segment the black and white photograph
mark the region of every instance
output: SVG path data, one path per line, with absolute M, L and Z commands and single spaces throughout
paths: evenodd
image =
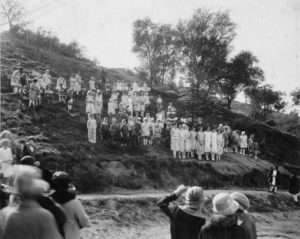
M 300 0 L 20 0 L 0 0 L 0 185 L 0 239 L 269 239 L 300 239 Z

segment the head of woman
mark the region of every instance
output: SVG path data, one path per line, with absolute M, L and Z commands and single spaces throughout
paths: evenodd
M 186 192 L 185 199 L 185 205 L 189 206 L 189 207 L 197 210 L 201 210 L 205 201 L 204 193 L 202 188 L 197 186 L 192 186 L 194 187 L 189 187 Z
M 206 131 L 211 131 L 211 129 L 209 125 L 208 125 L 206 129 Z
M 150 118 L 150 113 L 146 113 L 146 118 Z
M 117 121 L 115 117 L 113 118 L 112 119 L 112 124 L 116 124 Z

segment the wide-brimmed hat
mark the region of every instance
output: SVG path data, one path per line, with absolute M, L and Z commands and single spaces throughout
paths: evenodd
M 239 204 L 240 209 L 244 210 L 248 210 L 250 206 L 250 202 L 248 198 L 247 198 L 245 194 L 238 192 L 234 192 L 230 194 L 230 197 Z
M 228 193 L 219 193 L 214 197 L 212 202 L 213 204 L 213 211 L 222 215 L 228 216 L 226 215 L 232 215 L 239 209 L 239 205 L 236 201 L 232 199 Z
M 36 167 L 27 165 L 14 165 L 13 168 L 13 174 L 14 184 L 13 193 L 19 194 L 22 195 L 40 195 L 48 191 L 49 189 L 49 184 L 45 181 L 40 178 L 42 174 L 40 169 Z

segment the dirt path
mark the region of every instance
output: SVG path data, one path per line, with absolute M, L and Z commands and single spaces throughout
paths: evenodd
M 133 199 L 154 198 L 159 198 L 167 195 L 171 193 L 170 191 L 152 191 L 148 192 L 144 190 L 140 190 L 138 191 L 125 191 L 124 193 L 100 194 L 92 193 L 94 194 L 80 194 L 79 193 L 78 198 L 82 200 L 93 200 L 97 199 L 101 200 L 114 199 Z M 226 192 L 230 193 L 236 191 L 237 191 L 252 195 L 270 195 L 266 188 L 266 191 L 257 190 L 259 191 L 251 190 L 247 190 L 235 189 L 225 190 L 218 189 L 214 190 L 205 190 L 205 196 L 210 197 L 218 193 L 222 192 Z M 278 191 L 277 194 L 280 195 L 287 195 L 289 194 L 285 191 Z
M 91 239 L 112 239 L 116 238 L 133 239 L 165 239 L 170 238 L 169 227 L 169 220 L 159 209 L 156 205 L 158 199 L 170 193 L 166 191 L 156 190 L 149 191 L 143 190 L 137 191 L 122 191 L 121 193 L 101 194 L 82 194 L 77 197 L 82 201 L 92 221 L 92 226 L 82 230 L 82 238 Z M 232 189 L 228 190 L 205 190 L 206 197 L 210 198 L 214 195 L 222 191 L 230 192 L 237 191 L 243 192 L 250 198 L 253 210 L 253 214 L 257 221 L 258 238 L 263 239 L 293 239 L 300 238 L 300 207 L 293 204 L 290 197 L 287 192 L 280 192 L 275 196 L 265 191 Z

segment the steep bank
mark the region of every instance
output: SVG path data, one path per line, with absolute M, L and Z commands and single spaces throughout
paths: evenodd
M 162 213 L 156 205 L 157 200 L 167 193 L 158 193 L 160 194 L 120 195 L 109 195 L 105 196 L 97 195 L 86 195 L 80 196 L 85 207 L 92 221 L 92 227 L 83 230 L 83 238 L 91 238 L 95 239 L 99 238 L 108 239 L 116 238 L 133 239 L 137 238 L 142 239 L 163 239 L 170 238 L 168 218 Z M 268 239 L 275 238 L 281 239 L 285 238 L 295 239 L 300 237 L 300 207 L 294 204 L 289 195 L 282 193 L 275 195 L 259 191 L 244 191 L 251 201 L 251 207 L 250 212 L 254 214 L 257 222 L 258 238 Z M 204 192 L 208 198 L 203 213 L 207 219 L 211 214 L 211 198 L 220 191 L 214 190 Z

